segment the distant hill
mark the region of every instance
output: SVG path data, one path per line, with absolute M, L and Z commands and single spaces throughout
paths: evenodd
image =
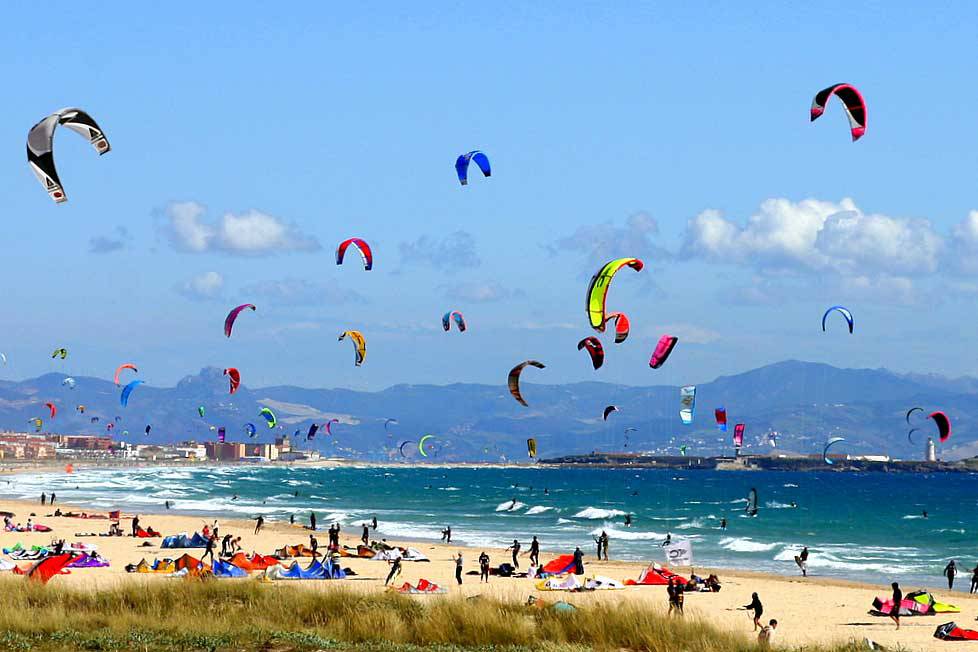
M 404 440 L 417 440 L 423 433 L 435 433 L 438 445 L 431 454 L 442 460 L 473 460 L 526 459 L 526 438 L 536 437 L 540 454 L 547 457 L 598 450 L 646 451 L 675 454 L 681 443 L 699 455 L 732 452 L 730 441 L 734 422 L 747 423 L 746 445 L 749 452 L 771 451 L 766 433 L 780 432 L 779 449 L 805 453 L 818 452 L 829 435 L 847 437 L 837 452 L 882 453 L 906 459 L 921 458 L 927 436 L 936 434 L 933 423 L 916 412 L 915 445 L 908 443 L 905 413 L 912 406 L 945 411 L 953 421 L 954 433 L 941 454 L 946 459 L 973 455 L 978 449 L 978 379 L 896 374 L 883 369 L 841 369 L 818 363 L 786 361 L 697 385 L 695 424 L 683 427 L 678 417 L 679 389 L 671 386 L 634 387 L 595 382 L 555 385 L 523 384 L 528 409 L 516 404 L 503 384 L 397 385 L 378 392 L 277 386 L 262 388 L 243 387 L 229 397 L 227 379 L 218 368 L 206 368 L 167 389 L 143 385 L 136 389 L 127 408 L 119 406 L 119 389 L 111 381 L 77 376 L 74 390 L 63 385 L 64 374 L 52 374 L 17 382 L 0 382 L 0 428 L 29 431 L 29 418 L 44 417 L 46 431 L 101 433 L 120 416 L 112 434 L 133 442 L 203 441 L 216 436 L 210 427 L 226 426 L 229 440 L 245 440 L 244 424 L 251 422 L 259 429 L 256 440 L 268 441 L 276 434 L 308 431 L 310 423 L 338 419 L 332 439 L 321 432 L 312 443 L 326 454 L 377 460 L 397 455 L 396 446 Z M 712 412 L 719 405 L 727 408 L 730 432 L 719 433 Z M 269 406 L 278 416 L 279 427 L 271 432 L 257 413 L 262 406 Z M 60 412 L 54 421 L 47 419 L 46 401 L 56 402 Z M 604 423 L 600 415 L 607 404 L 621 408 Z M 385 433 L 384 423 L 389 417 L 399 421 Z M 150 437 L 143 436 L 146 424 L 153 425 Z M 624 428 L 637 428 L 625 440 Z M 198 417 L 198 406 L 205 407 L 205 418 Z M 84 404 L 84 415 L 75 409 Z

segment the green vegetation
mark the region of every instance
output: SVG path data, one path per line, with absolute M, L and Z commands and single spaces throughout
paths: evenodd
M 420 597 L 358 592 L 332 585 L 310 590 L 295 586 L 244 581 L 191 581 L 169 580 L 151 584 L 133 582 L 100 591 L 32 583 L 20 578 L 8 578 L 0 584 L 0 649 L 44 652 L 57 650 L 222 651 L 257 650 L 273 652 L 316 650 L 373 650 L 377 652 L 504 652 L 608 650 L 653 650 L 695 652 L 737 652 L 757 649 L 750 638 L 726 634 L 695 619 L 670 619 L 633 605 L 588 606 L 571 613 L 483 599 Z M 810 652 L 839 652 L 858 648 L 843 646 Z

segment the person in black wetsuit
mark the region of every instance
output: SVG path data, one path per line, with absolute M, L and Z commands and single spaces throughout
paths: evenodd
M 978 563 L 972 571 L 971 586 L 970 593 L 975 594 L 978 590 Z
M 721 531 L 725 531 L 727 527 L 727 519 L 724 517 L 725 518 L 721 518 L 720 527 Z
M 539 566 L 539 543 L 537 537 L 533 536 L 530 546 L 529 551 L 529 559 L 531 566 Z
M 461 586 L 462 582 L 463 562 L 463 556 L 461 550 L 457 555 L 455 559 L 455 577 L 458 585 Z
M 371 525 L 373 530 L 376 530 L 378 525 L 377 518 L 376 516 L 373 516 Z
M 399 575 L 401 571 L 401 557 L 396 557 L 391 564 L 391 569 L 385 581 L 385 586 L 387 586 L 391 581 L 396 579 Z
M 489 582 L 490 570 L 490 559 L 486 552 L 483 551 L 480 555 L 479 559 L 480 569 L 480 582 Z
M 754 614 L 753 620 L 754 624 L 754 631 L 756 631 L 762 627 L 760 620 L 763 613 L 763 606 L 758 595 L 755 591 L 752 595 L 752 600 L 750 604 L 744 606 L 743 608 L 748 611 L 753 610 Z
M 625 515 L 624 520 L 624 525 L 627 527 L 631 527 L 632 523 L 632 516 L 630 513 Z
M 957 573 L 957 569 L 955 560 L 951 559 L 943 571 L 943 575 L 947 578 L 949 591 L 953 589 L 953 584 L 955 576 Z
M 310 512 L 310 529 L 314 531 L 316 530 L 316 517 L 314 512 Z
M 212 534 L 208 539 L 206 544 L 206 548 L 204 553 L 201 558 L 201 563 L 209 554 L 211 561 L 212 566 L 214 562 L 214 549 L 217 538 L 217 536 Z
M 369 526 L 365 523 L 363 526 L 361 540 L 364 546 L 369 546 Z
M 807 577 L 807 562 L 809 555 L 809 551 L 806 545 L 801 552 L 798 558 L 798 564 L 803 574 L 803 577 Z
M 574 575 L 583 575 L 585 571 L 584 572 L 583 553 L 578 545 L 575 549 L 573 554 L 574 560 Z
M 518 556 L 521 549 L 521 545 L 517 539 L 514 539 L 513 544 L 506 549 L 508 550 L 512 550 L 512 560 L 514 568 L 518 569 L 520 568 L 518 560 Z
M 889 616 L 896 624 L 896 629 L 900 629 L 900 612 L 903 594 L 897 582 L 893 582 L 891 585 L 892 589 L 892 607 Z
M 596 546 L 597 560 L 601 561 L 602 557 L 602 547 L 604 534 L 603 533 L 594 539 Z

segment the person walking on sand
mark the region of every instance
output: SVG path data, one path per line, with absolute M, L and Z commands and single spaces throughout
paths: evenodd
M 211 561 L 212 566 L 214 562 L 214 551 L 215 543 L 217 539 L 216 535 L 212 534 L 208 539 L 206 545 L 205 551 L 200 559 L 202 563 L 207 557 L 209 554 Z
M 256 525 L 254 533 L 255 535 L 259 535 L 263 527 L 264 523 L 264 519 L 262 515 L 259 515 L 256 519 Z
M 758 645 L 762 648 L 769 648 L 773 640 L 778 624 L 777 619 L 770 619 L 769 625 L 762 627 L 758 634 Z
M 755 591 L 752 595 L 752 600 L 750 604 L 744 606 L 743 608 L 748 611 L 753 610 L 754 614 L 753 619 L 754 627 L 754 631 L 756 631 L 762 627 L 760 620 L 763 613 L 763 606 L 758 595 Z
M 461 586 L 462 584 L 463 560 L 463 555 L 460 550 L 455 558 L 455 577 L 458 585 Z
M 583 575 L 585 571 L 584 572 L 583 553 L 578 545 L 575 549 L 573 554 L 574 564 L 574 575 Z
M 490 574 L 490 558 L 484 550 L 480 555 L 479 559 L 480 569 L 480 583 L 483 582 L 488 583 Z
M 42 492 L 41 497 L 41 504 L 42 506 L 46 505 L 47 496 L 46 493 Z
M 314 560 L 318 554 L 318 548 L 319 546 L 318 541 L 314 534 L 310 534 L 309 537 L 310 548 L 312 549 L 312 554 Z
M 401 571 L 401 558 L 397 556 L 392 562 L 388 562 L 391 564 L 391 569 L 385 581 L 385 586 L 387 586 L 399 576 Z
M 978 590 L 978 565 L 977 563 L 972 571 L 971 586 L 970 593 L 975 594 Z
M 514 539 L 513 544 L 506 549 L 512 551 L 512 560 L 514 568 L 518 569 L 520 568 L 518 560 L 518 556 L 521 549 L 521 545 L 516 538 Z
M 363 524 L 361 540 L 364 546 L 369 546 L 369 527 L 367 523 Z
M 529 561 L 532 566 L 539 566 L 539 542 L 536 536 L 534 535 L 531 542 L 529 550 Z
M 896 629 L 899 630 L 900 626 L 900 612 L 903 594 L 897 582 L 893 582 L 891 585 L 892 589 L 892 607 L 889 616 L 896 624 Z
M 953 584 L 955 576 L 957 573 L 956 563 L 954 559 L 951 559 L 943 571 L 943 575 L 947 578 L 949 590 L 953 590 Z
M 139 515 L 134 515 L 131 522 L 132 536 L 135 537 L 138 535 L 139 527 Z

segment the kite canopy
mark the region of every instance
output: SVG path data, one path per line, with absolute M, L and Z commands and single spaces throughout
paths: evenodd
M 680 412 L 681 420 L 684 425 L 688 425 L 692 423 L 694 414 L 695 404 L 695 400 L 696 386 L 683 386 L 680 390 L 680 401 L 681 407 Z
M 951 435 L 951 424 L 948 417 L 942 411 L 936 411 L 931 413 L 928 418 L 933 419 L 937 425 L 939 432 L 939 438 L 941 443 L 945 442 Z
M 405 446 L 409 444 L 413 444 L 418 443 L 413 440 L 406 440 L 399 445 L 399 451 L 402 457 L 407 458 L 407 455 L 404 450 Z
M 745 424 L 739 423 L 735 425 L 734 430 L 733 441 L 735 448 L 739 450 L 743 445 L 743 439 L 745 431 Z
M 135 388 L 144 383 L 144 381 L 140 380 L 136 380 L 126 385 L 122 390 L 120 396 L 120 402 L 123 407 L 127 407 L 129 400 L 130 396 Z
M 520 377 L 523 371 L 526 366 L 532 366 L 540 369 L 544 369 L 546 365 L 534 360 L 527 360 L 517 365 L 509 372 L 508 381 L 509 390 L 513 397 L 524 407 L 529 407 L 522 395 L 520 389 Z
M 586 309 L 591 327 L 599 332 L 604 332 L 607 319 L 606 310 L 606 301 L 611 282 L 620 269 L 627 266 L 639 273 L 645 265 L 639 258 L 620 258 L 607 263 L 592 277 L 586 293 Z
M 273 429 L 277 424 L 277 420 L 275 415 L 269 407 L 264 407 L 260 409 L 259 415 L 263 417 L 266 421 L 269 429 Z
M 435 436 L 431 434 L 425 434 L 418 442 L 418 447 L 420 454 L 424 457 L 428 457 L 428 454 L 425 452 L 424 445 L 427 440 L 432 438 Z
M 389 432 L 389 425 L 393 424 L 397 425 L 399 423 L 397 419 L 390 418 L 386 418 L 384 425 L 385 432 Z
M 244 425 L 244 430 L 248 435 L 251 438 L 255 437 L 257 430 L 254 424 L 249 422 Z
M 123 363 L 115 370 L 114 377 L 114 382 L 116 386 L 120 386 L 120 376 L 121 372 L 125 369 L 129 369 L 138 374 L 138 370 L 134 364 L 130 363 Z
M 654 369 L 660 368 L 666 361 L 672 352 L 678 342 L 678 338 L 667 335 L 663 335 L 658 342 L 649 362 L 649 366 Z
M 726 411 L 724 407 L 719 407 L 715 409 L 715 419 L 719 430 L 723 432 L 727 432 L 727 416 Z
M 336 264 L 342 266 L 347 249 L 352 245 L 360 255 L 362 259 L 364 270 L 367 271 L 372 270 L 373 260 L 372 250 L 367 242 L 359 238 L 351 238 L 344 241 L 339 244 L 336 252 Z
M 832 95 L 837 96 L 843 104 L 847 116 L 850 124 L 852 139 L 854 143 L 866 133 L 866 106 L 862 95 L 858 89 L 848 84 L 835 84 L 820 91 L 814 97 L 810 111 L 810 117 L 813 122 L 824 113 L 826 106 Z
M 921 429 L 917 428 L 912 428 L 908 433 L 908 440 L 910 444 L 914 444 L 912 437 L 913 432 L 917 432 Z
M 233 327 L 238 316 L 243 310 L 248 309 L 256 312 L 256 306 L 252 304 L 242 304 L 232 309 L 227 315 L 224 326 L 224 332 L 227 337 L 231 337 Z
M 63 360 L 67 358 L 68 352 L 67 348 L 59 348 L 54 350 L 51 356 L 52 359 L 59 357 Z
M 823 333 L 826 329 L 826 321 L 829 315 L 833 312 L 838 312 L 845 318 L 851 335 L 853 332 L 854 322 L 852 314 L 848 309 L 840 305 L 830 307 L 823 315 L 822 324 Z
M 623 343 L 628 337 L 630 330 L 630 324 L 629 319 L 625 313 L 616 312 L 608 315 L 605 321 L 606 325 L 610 321 L 614 320 L 615 324 L 615 343 L 618 344 Z
M 602 366 L 604 361 L 604 354 L 603 345 L 597 337 L 589 336 L 580 341 L 577 346 L 578 351 L 586 349 L 590 357 L 594 369 L 596 370 Z
M 44 405 L 49 409 L 50 413 L 49 418 L 53 420 L 56 416 L 58 411 L 54 403 L 48 402 Z
M 355 366 L 361 366 L 365 359 L 366 351 L 365 339 L 360 331 L 352 330 L 345 331 L 339 336 L 338 341 L 342 341 L 347 337 L 349 337 L 354 347 L 355 355 Z
M 446 332 L 450 330 L 452 321 L 454 321 L 459 332 L 464 332 L 467 327 L 464 317 L 459 311 L 449 311 L 444 314 L 442 320 L 443 328 Z
M 846 439 L 842 437 L 831 437 L 826 443 L 823 449 L 823 460 L 826 464 L 830 465 L 834 464 L 827 454 L 829 448 L 835 444 L 841 442 L 846 441 Z
M 474 161 L 485 177 L 491 177 L 491 169 L 489 160 L 485 154 L 479 150 L 473 150 L 464 154 L 458 156 L 455 165 L 458 178 L 461 185 L 467 185 L 467 174 L 470 161 Z
M 201 406 L 198 406 L 197 410 L 200 417 L 203 418 L 205 415 L 205 408 L 202 404 Z
M 603 421 L 607 421 L 609 415 L 613 412 L 619 411 L 618 407 L 614 405 L 609 405 L 604 408 L 603 415 Z
M 55 164 L 53 152 L 54 135 L 58 126 L 63 125 L 87 138 L 95 150 L 100 155 L 110 152 L 111 148 L 101 128 L 89 114 L 79 108 L 64 108 L 44 118 L 30 129 L 27 139 L 27 159 L 32 170 L 51 198 L 58 204 L 67 201 Z
M 528 457 L 533 458 L 537 457 L 537 443 L 535 438 L 527 438 L 527 445 Z
M 241 378 L 238 369 L 233 367 L 224 369 L 224 375 L 228 376 L 229 380 L 229 394 L 234 394 L 238 389 L 241 382 Z M 202 412 L 200 416 L 204 416 Z
M 313 440 L 315 436 L 318 431 L 319 427 L 317 424 L 313 423 L 310 426 L 306 436 L 306 440 L 309 441 Z
M 334 423 L 340 423 L 340 421 L 339 420 L 335 418 L 331 418 L 326 422 L 325 427 L 327 434 L 331 436 L 332 434 L 331 429 L 331 425 Z
M 924 412 L 923 407 L 914 407 L 906 412 L 906 421 L 908 425 L 912 422 L 910 419 L 912 414 L 916 411 Z
M 62 386 L 66 386 L 70 389 L 74 389 L 76 385 L 76 380 L 71 377 L 66 377 L 62 382 Z

